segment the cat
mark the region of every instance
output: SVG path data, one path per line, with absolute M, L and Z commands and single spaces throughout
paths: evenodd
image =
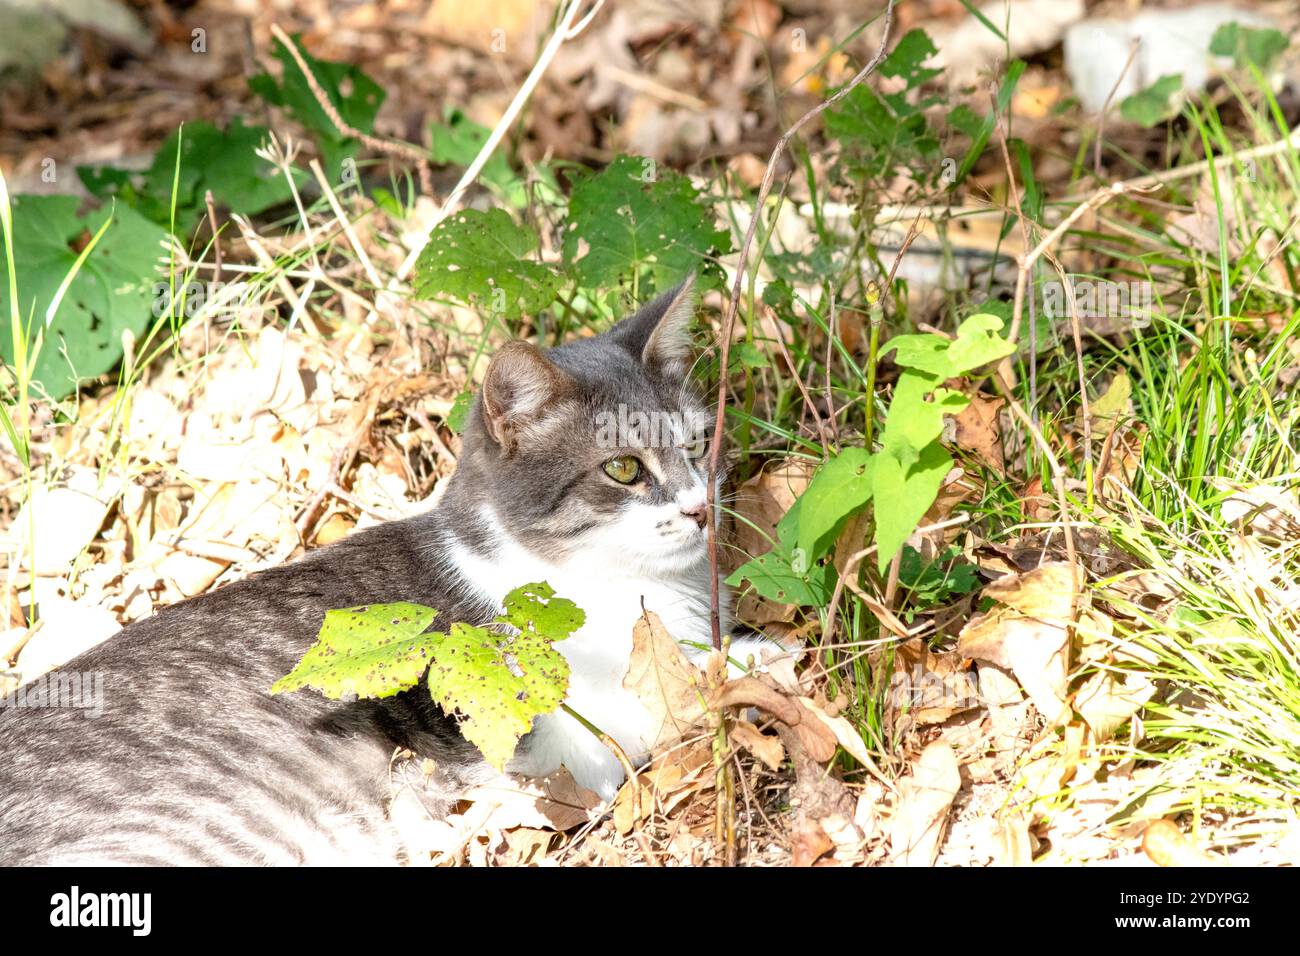
M 0 864 L 299 864 L 404 862 L 412 852 L 401 821 L 390 813 L 395 753 L 431 759 L 434 772 L 406 781 L 431 819 L 444 814 L 468 788 L 498 777 L 421 685 L 387 700 L 330 701 L 309 690 L 271 696 L 268 689 L 313 645 L 326 610 L 404 600 L 436 607 L 439 624 L 490 622 L 511 588 L 543 580 L 587 612 L 582 629 L 556 645 L 572 667 L 567 703 L 641 763 L 657 728 L 643 706 L 622 685 L 641 607 L 657 612 L 678 641 L 709 644 L 710 570 L 706 555 L 706 469 L 701 440 L 711 416 L 689 385 L 694 284 L 690 279 L 601 334 L 544 351 L 524 342 L 507 343 L 494 355 L 467 419 L 458 465 L 437 505 L 427 514 L 370 528 L 298 559 L 164 609 L 74 659 L 62 669 L 103 680 L 102 714 L 93 719 L 71 708 L 0 708 Z M 625 777 L 617 758 L 570 715 L 557 712 L 537 718 L 507 770 L 537 776 L 566 766 L 580 784 L 609 799 Z M 734 646 L 733 660 L 757 649 L 762 638 L 746 638 Z M 597 430 L 595 419 L 634 427 Z

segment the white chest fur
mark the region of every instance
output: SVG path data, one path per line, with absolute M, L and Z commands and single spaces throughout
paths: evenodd
M 523 584 L 546 581 L 556 593 L 577 603 L 587 614 L 582 628 L 556 646 L 571 665 L 570 686 L 566 701 L 572 709 L 616 740 L 634 764 L 645 760 L 659 724 L 623 685 L 632 648 L 632 633 L 643 607 L 659 615 L 668 631 L 679 641 L 709 644 L 709 598 L 707 573 L 668 578 L 645 577 L 609 567 L 597 568 L 577 560 L 561 565 L 540 559 L 503 534 L 491 559 L 482 557 L 457 544 L 450 547 L 449 563 L 476 592 L 499 606 L 509 591 Z M 611 798 L 625 776 L 616 757 L 588 730 L 567 713 L 557 712 L 537 718 L 525 752 L 511 762 L 510 771 L 541 776 L 565 765 L 581 785 Z

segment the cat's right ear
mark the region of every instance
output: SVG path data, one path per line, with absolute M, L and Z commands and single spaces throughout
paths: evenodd
M 545 357 L 539 349 L 529 343 L 516 341 L 508 343 L 496 352 L 489 365 L 481 391 L 483 421 L 489 435 L 504 451 L 511 452 L 516 445 L 521 431 L 544 416 L 547 407 L 567 393 L 572 384 L 568 376 Z

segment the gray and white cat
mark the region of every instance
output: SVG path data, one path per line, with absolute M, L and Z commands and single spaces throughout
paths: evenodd
M 414 783 L 429 815 L 442 815 L 466 788 L 496 776 L 422 686 L 384 701 L 335 702 L 306 691 L 271 697 L 269 686 L 293 667 L 315 639 L 327 609 L 408 600 L 440 609 L 439 624 L 489 622 L 511 588 L 542 580 L 587 611 L 583 628 L 558 646 L 572 665 L 568 704 L 613 737 L 633 759 L 643 759 L 655 728 L 641 704 L 623 688 L 634 624 L 645 603 L 679 641 L 709 642 L 704 459 L 692 446 L 711 417 L 687 384 L 693 293 L 689 281 L 601 335 L 545 351 L 513 342 L 496 353 L 468 420 L 458 468 L 432 513 L 370 529 L 288 564 L 165 609 L 73 660 L 63 670 L 103 676 L 103 712 L 95 720 L 69 708 L 0 708 L 0 864 L 207 864 L 384 863 L 401 861 L 407 852 L 402 829 L 389 813 L 394 753 L 403 749 L 434 760 L 435 774 Z M 534 775 L 566 766 L 580 783 L 609 798 L 624 777 L 615 757 L 571 717 L 557 713 L 539 718 L 509 769 Z M 593 423 L 629 420 L 628 408 L 646 413 L 615 437 Z

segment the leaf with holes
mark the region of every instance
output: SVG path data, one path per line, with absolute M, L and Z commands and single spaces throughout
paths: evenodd
M 270 690 L 275 694 L 311 686 L 330 699 L 351 698 L 385 698 L 416 685 L 429 665 L 435 650 L 445 637 L 437 632 L 426 633 L 438 611 L 416 604 L 401 602 L 327 611 L 317 641 L 290 673 L 276 682 Z
M 431 696 L 445 711 L 458 715 L 462 734 L 478 747 L 490 764 L 502 770 L 513 755 L 519 739 L 530 730 L 536 717 L 551 712 L 563 702 L 568 687 L 569 665 L 546 636 L 526 630 L 514 637 L 458 622 L 435 650 L 427 681 Z
M 501 623 L 507 623 L 518 630 L 542 635 L 551 640 L 565 639 L 585 623 L 585 613 L 571 600 L 555 597 L 553 588 L 544 582 L 521 586 L 507 595 L 504 602 L 505 613 L 497 619 Z
M 717 228 L 714 211 L 689 179 L 648 159 L 620 155 L 607 168 L 597 174 L 579 174 L 572 190 L 563 253 L 586 287 L 597 288 L 631 282 L 645 272 L 650 275 L 655 290 L 666 290 L 688 274 L 701 273 L 700 289 L 719 287 L 722 274 L 710 260 L 731 250 L 729 231 Z
M 17 196 L 12 202 L 14 259 L 21 322 L 32 340 L 45 322 L 45 313 L 85 244 L 111 215 L 113 220 L 71 283 L 45 335 L 32 378 L 55 399 L 73 392 L 79 381 L 109 372 L 122 357 L 124 331 L 139 338 L 152 320 L 153 285 L 165 235 L 161 229 L 124 205 L 101 209 L 80 217 L 76 211 L 82 200 L 69 195 Z M 0 355 L 8 364 L 13 362 L 9 295 L 0 296 Z M 8 264 L 0 256 L 0 288 L 8 288 Z
M 532 230 L 514 223 L 504 210 L 494 209 L 488 211 L 466 210 L 447 218 L 434 229 L 418 260 L 416 270 L 416 294 L 426 298 L 448 295 L 468 305 L 474 305 L 509 319 L 517 318 L 522 314 L 536 314 L 554 301 L 560 278 L 549 266 L 525 257 L 538 248 L 538 238 Z

